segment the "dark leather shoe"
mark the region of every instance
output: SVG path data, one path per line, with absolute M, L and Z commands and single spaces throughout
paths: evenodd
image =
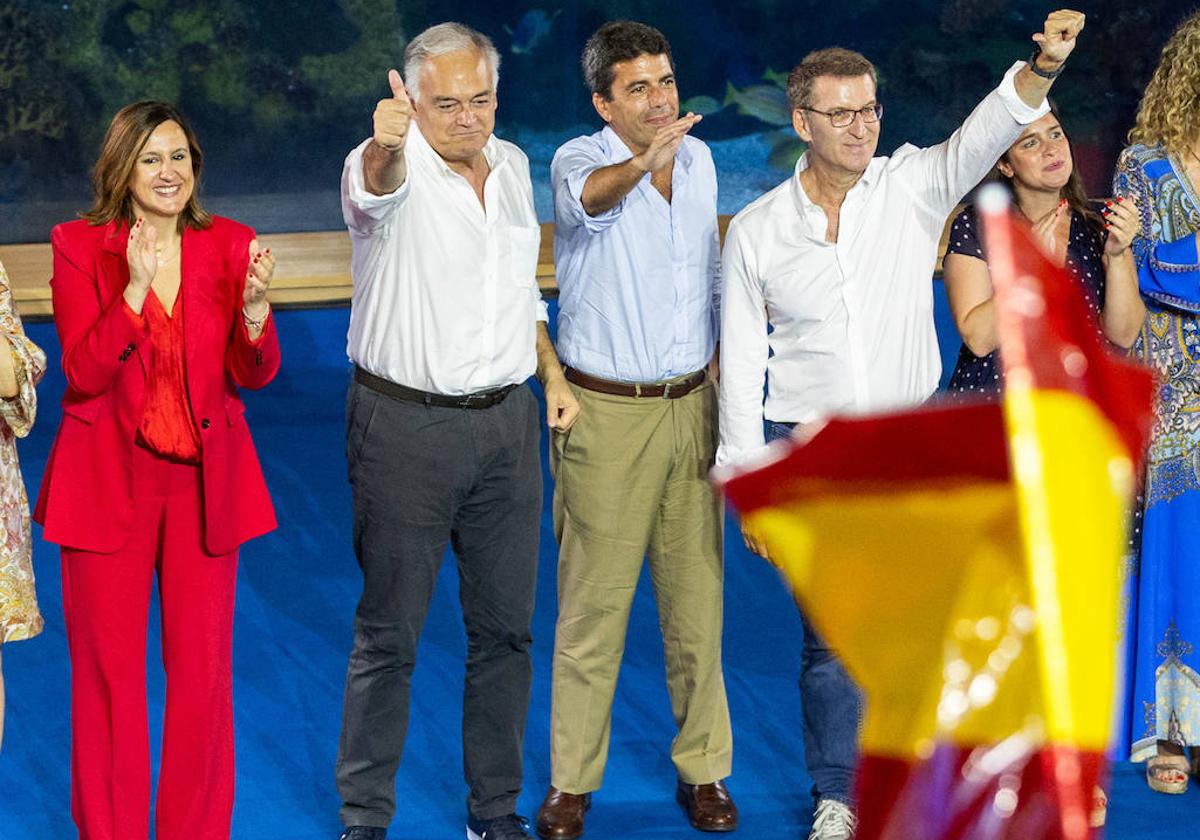
M 346 829 L 338 840 L 386 840 L 386 829 L 384 828 L 365 826 L 351 826 Z
M 701 831 L 714 832 L 726 832 L 735 830 L 738 825 L 738 811 L 723 781 L 718 780 L 709 784 L 697 785 L 690 785 L 681 781 L 677 783 L 676 799 L 686 810 L 692 827 Z
M 582 836 L 584 829 L 584 817 L 591 804 L 591 794 L 572 794 L 550 787 L 546 797 L 538 812 L 536 823 L 537 834 L 544 840 L 574 840 Z

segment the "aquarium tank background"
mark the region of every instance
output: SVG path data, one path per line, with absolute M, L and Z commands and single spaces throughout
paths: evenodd
M 683 108 L 706 114 L 693 133 L 713 148 L 720 182 L 720 212 L 730 214 L 787 177 L 803 147 L 792 131 L 784 90 L 787 72 L 807 51 L 835 44 L 859 50 L 878 64 L 881 100 L 886 106 L 879 153 L 889 153 L 905 141 L 927 146 L 946 138 L 1014 60 L 1028 57 L 1034 32 L 1056 0 L 866 0 L 842 3 L 772 0 L 653 2 L 646 0 L 529 0 L 523 3 L 409 0 L 204 0 L 0 0 L 0 243 L 45 242 L 53 225 L 75 216 L 88 205 L 88 173 L 111 115 L 124 104 L 147 97 L 175 101 L 191 117 L 207 156 L 201 191 L 209 208 L 272 232 L 338 229 L 342 226 L 337 187 L 345 153 L 369 134 L 375 101 L 388 94 L 386 70 L 399 65 L 407 38 L 433 23 L 457 19 L 490 35 L 502 55 L 497 134 L 520 145 L 530 157 L 539 219 L 550 221 L 549 162 L 559 143 L 600 127 L 581 77 L 578 55 L 588 35 L 606 20 L 628 17 L 659 27 L 671 42 Z M 1083 39 L 1054 91 L 1090 192 L 1103 195 L 1139 98 L 1168 33 L 1193 7 L 1182 0 L 1116 0 L 1074 4 L 1089 15 Z

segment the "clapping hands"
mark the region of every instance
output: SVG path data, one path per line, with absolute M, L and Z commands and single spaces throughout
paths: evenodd
M 259 320 L 259 315 L 265 316 L 268 306 L 266 298 L 271 283 L 276 262 L 269 248 L 261 251 L 257 238 L 249 243 L 249 260 L 243 297 L 244 311 L 248 318 Z
M 126 255 L 129 272 L 129 279 L 125 294 L 126 300 L 135 312 L 140 312 L 145 299 L 149 293 L 158 268 L 157 241 L 157 230 L 151 225 L 146 225 L 144 219 L 140 218 L 131 227 L 127 242 Z
M 1125 252 L 1139 232 L 1140 224 L 1137 205 L 1133 199 L 1120 196 L 1105 204 L 1104 214 L 1106 221 L 1105 225 L 1108 231 L 1104 253 L 1106 257 L 1117 257 Z

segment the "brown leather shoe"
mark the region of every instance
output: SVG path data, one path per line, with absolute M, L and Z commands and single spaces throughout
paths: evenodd
M 537 814 L 536 827 L 537 834 L 545 840 L 574 840 L 582 836 L 584 829 L 584 817 L 591 804 L 591 794 L 569 794 L 551 786 Z
M 714 832 L 726 832 L 735 830 L 738 825 L 738 811 L 723 781 L 718 780 L 709 784 L 697 785 L 690 785 L 681 781 L 677 783 L 676 799 L 686 810 L 692 827 L 701 831 Z

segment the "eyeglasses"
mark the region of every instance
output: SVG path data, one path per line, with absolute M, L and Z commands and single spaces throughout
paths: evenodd
M 828 117 L 833 127 L 846 127 L 852 124 L 856 116 L 861 117 L 864 123 L 875 123 L 881 119 L 884 111 L 883 103 L 875 103 L 857 110 L 839 109 L 828 111 L 807 107 L 800 109 L 821 114 Z

